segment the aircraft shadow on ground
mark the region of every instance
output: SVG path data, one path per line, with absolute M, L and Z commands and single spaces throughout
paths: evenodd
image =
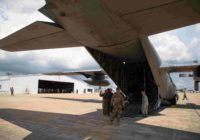
M 187 103 L 185 104 L 178 104 L 177 103 L 176 108 L 191 109 L 200 109 L 200 105 L 197 105 L 193 103 Z
M 100 139 L 104 140 L 109 139 L 113 139 L 117 140 L 122 139 L 130 139 L 145 140 L 143 139 L 154 140 L 162 139 L 169 140 L 199 140 L 200 134 L 196 133 L 178 130 L 161 127 L 149 125 L 141 124 L 137 123 L 131 119 L 122 119 L 121 126 L 112 125 L 112 126 L 108 124 L 110 118 L 102 117 L 102 110 L 98 110 L 94 112 L 82 115 L 61 114 L 57 113 L 52 113 L 32 111 L 25 110 L 9 109 L 0 109 L 0 118 L 3 119 L 32 132 L 32 133 L 24 138 L 24 140 L 55 140 L 60 139 L 58 140 L 68 139 L 72 140 L 77 139 L 84 139 L 87 137 L 91 137 L 91 139 Z
M 42 98 L 55 99 L 62 100 L 75 101 L 85 102 L 96 103 L 102 103 L 102 101 L 101 100 L 91 99 L 79 99 L 69 98 L 65 98 L 51 97 L 44 97 Z

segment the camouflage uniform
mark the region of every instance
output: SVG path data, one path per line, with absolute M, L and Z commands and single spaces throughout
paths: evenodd
M 112 113 L 112 108 L 111 101 L 113 94 L 111 89 L 108 89 L 108 90 L 105 96 L 107 97 L 105 97 L 106 99 L 106 103 L 107 101 L 106 106 L 107 104 L 106 108 L 107 106 L 107 115 L 110 116 L 111 111 Z
M 100 92 L 100 97 L 103 97 L 103 101 L 102 106 L 103 110 L 103 114 L 106 115 L 108 114 L 108 106 L 107 108 L 108 104 L 106 97 L 107 91 L 107 89 L 104 93 Z
M 111 120 L 111 124 L 113 122 L 116 117 L 118 123 L 119 125 L 121 115 L 122 113 L 123 104 L 124 98 L 120 92 L 121 91 L 117 91 L 112 97 L 111 102 L 111 104 L 113 107 Z

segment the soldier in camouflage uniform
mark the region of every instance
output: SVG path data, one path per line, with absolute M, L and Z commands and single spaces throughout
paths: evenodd
M 103 101 L 102 105 L 103 111 L 103 115 L 107 115 L 108 113 L 108 106 L 107 108 L 108 105 L 106 97 L 107 92 L 108 94 L 108 89 L 106 89 L 105 92 L 100 92 L 100 97 L 103 97 Z
M 111 101 L 113 95 L 112 91 L 113 90 L 109 88 L 106 95 L 107 109 L 107 114 L 109 117 L 112 112 L 112 108 Z
M 122 113 L 123 105 L 124 98 L 121 93 L 118 87 L 116 90 L 116 93 L 112 96 L 111 103 L 111 104 L 113 107 L 111 121 L 110 119 L 112 125 L 112 123 L 116 117 L 118 125 L 120 122 L 120 118 Z

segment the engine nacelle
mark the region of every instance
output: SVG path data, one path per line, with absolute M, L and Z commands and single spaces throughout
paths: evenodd
M 109 86 L 110 84 L 111 83 L 107 80 L 84 80 L 85 82 L 91 85 L 98 86 Z

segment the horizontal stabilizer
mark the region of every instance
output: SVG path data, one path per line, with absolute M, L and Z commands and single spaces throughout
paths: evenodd
M 182 66 L 174 66 L 162 67 L 159 69 L 161 73 L 164 72 L 172 73 L 173 72 L 194 72 L 199 66 L 200 68 L 200 65 L 186 65 Z

